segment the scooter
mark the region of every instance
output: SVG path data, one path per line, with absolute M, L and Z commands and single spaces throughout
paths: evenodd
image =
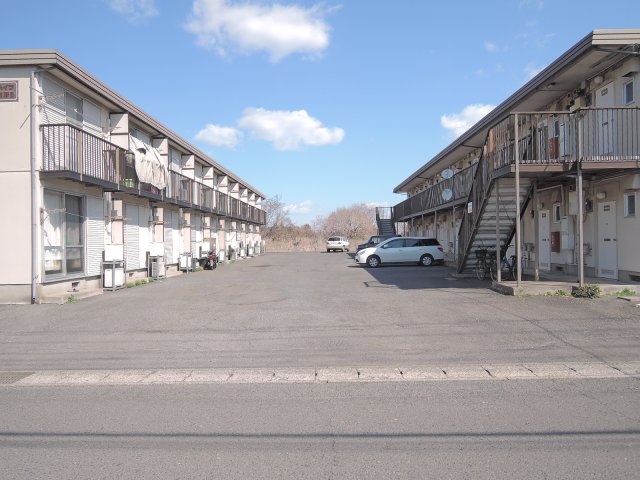
M 206 270 L 212 270 L 216 268 L 217 266 L 218 261 L 217 257 L 212 250 L 210 250 L 207 255 L 207 257 L 204 262 L 203 267 Z

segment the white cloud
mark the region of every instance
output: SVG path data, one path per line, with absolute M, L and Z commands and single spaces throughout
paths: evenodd
M 213 146 L 223 147 L 232 149 L 236 147 L 242 136 L 242 132 L 232 127 L 224 127 L 211 124 L 207 124 L 204 129 L 200 130 L 196 135 L 196 139 Z
M 109 4 L 112 9 L 126 17 L 129 22 L 134 23 L 141 21 L 144 21 L 154 16 L 159 15 L 154 0 L 109 0 Z
M 529 62 L 524 69 L 524 71 L 527 76 L 529 80 L 533 78 L 539 74 L 546 66 L 539 67 L 535 67 L 533 63 Z
M 495 108 L 495 105 L 476 104 L 472 104 L 467 106 L 459 113 L 441 116 L 441 125 L 452 132 L 455 137 L 462 135 L 466 131 L 473 125 Z
M 306 214 L 310 213 L 312 209 L 311 210 L 312 203 L 309 199 L 298 204 L 289 204 L 284 207 L 284 211 L 288 213 L 293 215 Z
M 485 41 L 483 45 L 484 49 L 489 52 L 491 53 L 506 52 L 509 50 L 509 47 L 505 45 L 499 45 L 498 43 L 490 41 Z
M 185 28 L 197 37 L 197 43 L 202 46 L 212 48 L 221 56 L 226 55 L 228 50 L 246 53 L 261 51 L 267 52 L 274 63 L 294 53 L 301 53 L 310 56 L 320 56 L 329 45 L 329 34 L 330 28 L 324 18 L 330 12 L 319 5 L 306 8 L 295 5 L 240 3 L 232 3 L 228 0 L 194 0 L 191 17 Z
M 372 209 L 380 207 L 389 207 L 389 206 L 388 202 L 369 202 L 365 204 L 366 207 Z
M 522 8 L 533 8 L 542 9 L 544 6 L 544 0 L 521 0 L 519 6 Z
M 293 111 L 271 111 L 260 108 L 247 108 L 238 123 L 241 128 L 248 130 L 255 139 L 271 142 L 277 150 L 298 150 L 305 146 L 320 146 L 340 143 L 343 139 L 345 134 L 344 130 L 340 128 L 325 128 L 320 121 L 310 116 L 305 110 Z

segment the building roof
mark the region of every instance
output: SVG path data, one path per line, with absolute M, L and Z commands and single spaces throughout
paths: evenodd
M 44 49 L 42 50 L 0 50 L 0 66 L 37 66 L 43 68 L 56 67 L 48 73 L 56 75 L 56 68 L 96 94 L 110 102 L 114 109 L 128 113 L 153 128 L 161 135 L 169 138 L 171 142 L 192 153 L 205 162 L 209 164 L 223 174 L 228 176 L 232 181 L 251 191 L 262 198 L 267 197 L 228 169 L 224 167 L 211 157 L 165 126 L 141 109 L 56 50 L 52 49 Z
M 623 30 L 594 30 L 586 36 L 464 133 L 448 146 L 394 188 L 394 193 L 408 192 L 424 179 L 445 168 L 466 154 L 482 146 L 489 129 L 511 112 L 529 112 L 538 110 L 557 99 L 561 93 L 573 90 L 583 80 L 591 79 L 629 55 L 638 54 L 640 43 L 640 29 L 625 29 Z

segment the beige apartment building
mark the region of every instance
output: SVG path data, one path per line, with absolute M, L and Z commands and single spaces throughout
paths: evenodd
M 131 103 L 57 51 L 51 50 L 0 51 L 0 220 L 3 226 L 0 244 L 4 259 L 0 274 L 0 302 L 35 303 L 49 298 L 117 288 L 136 278 L 169 276 L 191 271 L 210 249 L 215 251 L 221 260 L 259 254 L 263 246 L 260 229 L 265 222 L 262 193 Z
M 640 213 L 637 206 L 640 181 L 640 29 L 627 30 L 595 30 L 585 37 L 395 188 L 394 192 L 407 194 L 407 199 L 393 207 L 392 217 L 410 233 L 437 237 L 460 273 L 474 270 L 476 249 L 508 248 L 510 253 L 517 254 L 524 269 L 542 276 L 547 273 L 614 279 L 626 282 L 640 282 Z

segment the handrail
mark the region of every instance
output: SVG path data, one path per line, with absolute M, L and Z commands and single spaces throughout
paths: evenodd
M 127 155 L 127 150 L 109 142 L 74 125 L 63 123 L 41 125 L 42 135 L 42 172 L 72 172 L 73 178 L 115 189 L 119 189 L 139 195 L 143 194 L 161 200 L 180 202 L 201 210 L 223 215 L 230 215 L 232 202 L 235 218 L 264 225 L 266 223 L 265 212 L 238 199 L 233 199 L 228 195 L 175 171 L 169 171 L 168 187 L 161 190 L 147 183 L 140 182 L 136 173 L 132 155 Z
M 417 214 L 430 211 L 442 205 L 447 204 L 453 201 L 457 201 L 467 196 L 475 170 L 477 164 L 474 164 L 461 170 L 448 179 L 445 179 L 417 194 L 401 202 L 394 207 L 394 215 L 395 221 L 402 221 L 408 217 Z M 450 196 L 444 194 L 446 190 L 449 190 Z

